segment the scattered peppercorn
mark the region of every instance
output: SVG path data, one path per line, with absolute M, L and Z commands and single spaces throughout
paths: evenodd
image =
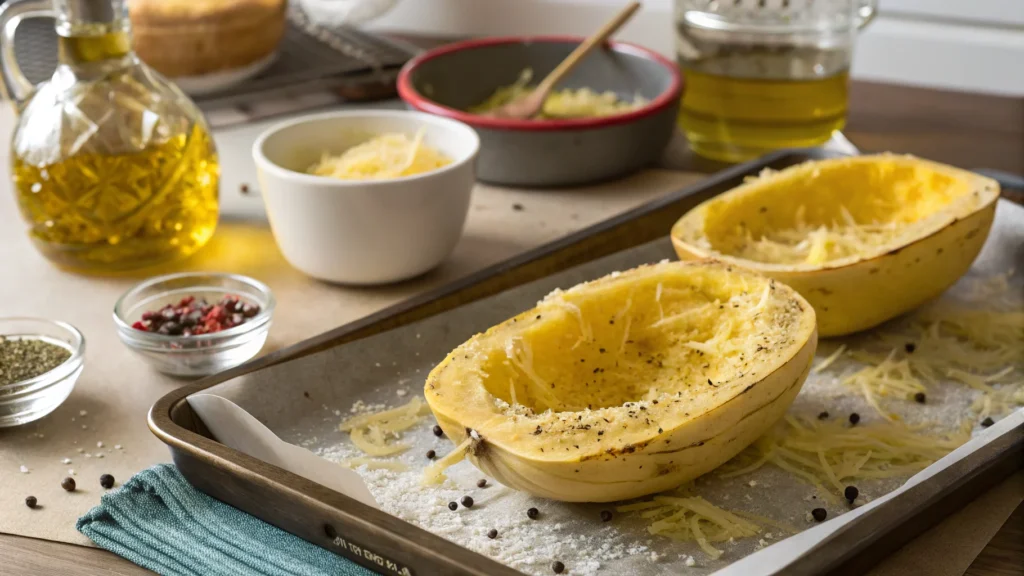
M 854 412 L 849 415 L 849 421 L 851 425 L 855 425 L 859 423 L 860 419 L 860 415 L 858 413 Z
M 249 190 L 249 186 L 244 183 L 240 185 L 240 193 L 243 194 L 248 194 Z
M 522 211 L 524 210 L 524 206 L 522 204 L 516 203 L 511 207 L 516 211 Z
M 994 420 L 990 417 L 986 417 L 980 424 L 984 427 L 989 427 L 993 425 L 994 424 Z
M 65 490 L 69 492 L 73 492 L 76 488 L 76 484 L 74 479 L 70 477 L 66 477 L 61 483 L 61 487 Z
M 527 510 L 527 516 L 531 519 L 537 519 L 539 515 L 539 511 L 536 507 L 532 507 Z
M 487 479 L 481 479 L 476 482 L 477 487 L 482 488 L 486 487 L 487 483 Z
M 433 428 L 433 433 L 436 437 L 440 437 L 443 435 L 443 431 L 439 425 L 435 425 Z
M 823 411 L 818 414 L 817 418 L 820 420 L 824 420 L 828 419 L 829 415 L 828 411 Z
M 603 522 L 607 522 L 611 520 L 612 518 L 612 512 L 609 510 L 602 510 L 600 513 L 600 517 Z
M 109 489 L 114 486 L 115 480 L 113 476 L 109 474 L 102 474 L 99 479 L 101 487 L 105 489 Z
M 448 508 L 453 511 L 454 511 L 458 508 L 458 504 L 455 502 L 453 501 L 448 503 Z
M 827 517 L 827 511 L 823 508 L 816 508 L 811 511 L 812 516 L 816 521 L 820 522 L 824 521 Z
M 924 404 L 926 403 L 926 397 L 925 393 L 921 392 L 917 392 L 914 396 L 914 399 L 917 403 Z
M 565 564 L 560 561 L 556 561 L 552 563 L 552 568 L 553 572 L 557 574 L 561 574 L 565 569 Z
M 498 532 L 496 529 L 490 529 L 487 534 L 488 538 L 493 539 L 497 538 Z
M 429 459 L 434 459 L 436 455 L 436 451 L 431 449 L 426 452 L 426 457 Z
M 197 300 L 193 295 L 184 297 L 176 304 L 168 304 L 159 310 L 143 312 L 140 320 L 133 323 L 132 327 L 138 330 L 174 336 L 189 336 L 213 333 L 228 329 L 242 324 L 259 313 L 260 305 L 243 302 L 238 295 L 227 295 L 215 304 L 210 304 L 204 299 Z
M 462 497 L 460 501 L 463 506 L 467 508 L 472 508 L 474 504 L 474 502 L 473 498 L 467 495 L 467 496 Z
M 337 533 L 335 528 L 330 524 L 324 524 L 324 532 L 327 537 L 333 541 L 337 537 Z
M 27 496 L 25 499 L 25 505 L 31 509 L 35 509 L 37 506 L 37 498 L 33 496 Z
M 845 487 L 844 491 L 844 495 L 847 500 L 852 503 L 856 500 L 859 495 L 859 490 L 854 486 L 850 485 Z
M 916 349 L 916 345 L 911 342 L 909 342 L 905 344 L 905 351 L 909 354 L 910 354 L 914 353 Z

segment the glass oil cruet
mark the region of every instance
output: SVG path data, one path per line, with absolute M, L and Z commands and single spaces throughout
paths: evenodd
M 131 50 L 126 0 L 52 0 L 30 0 L 10 1 L 0 12 L 0 53 L 4 78 L 20 114 L 12 140 L 11 165 L 14 192 L 36 248 L 60 267 L 87 273 L 108 273 L 160 264 L 193 254 L 212 237 L 217 223 L 219 167 L 215 147 L 201 112 L 179 89 L 141 62 Z M 59 51 L 58 66 L 50 80 L 34 87 L 19 70 L 14 51 L 14 32 L 21 20 L 33 17 L 55 17 Z

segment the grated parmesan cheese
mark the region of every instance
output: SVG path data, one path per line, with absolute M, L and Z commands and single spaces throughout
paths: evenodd
M 444 167 L 452 162 L 450 158 L 431 147 L 423 143 L 424 129 L 420 128 L 413 139 L 402 133 L 386 133 L 350 148 L 338 155 L 323 154 L 321 160 L 308 169 L 308 174 L 346 180 L 388 179 L 425 173 Z
M 338 427 L 341 432 L 349 432 L 352 443 L 363 452 L 372 456 L 389 456 L 403 452 L 408 449 L 408 445 L 390 442 L 401 438 L 401 432 L 414 426 L 429 412 L 429 408 L 421 398 L 415 397 L 405 405 L 392 409 L 370 414 L 361 414 L 345 420 Z

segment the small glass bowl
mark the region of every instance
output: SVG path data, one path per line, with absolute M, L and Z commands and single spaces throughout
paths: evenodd
M 262 348 L 266 340 L 276 302 L 269 288 L 261 282 L 242 275 L 198 273 L 181 273 L 155 277 L 137 285 L 124 294 L 115 304 L 113 316 L 119 337 L 126 346 L 143 358 L 158 371 L 175 376 L 188 377 L 204 376 L 232 368 L 255 356 Z M 259 305 L 260 312 L 242 324 L 215 333 L 185 336 L 176 336 L 144 331 L 132 327 L 133 322 L 140 321 L 144 312 L 158 310 L 168 304 L 175 304 L 187 295 L 213 303 L 228 295 L 237 295 L 242 302 Z
M 55 410 L 70 394 L 84 367 L 85 338 L 77 329 L 67 323 L 36 318 L 17 317 L 13 318 L 0 318 L 0 336 L 7 338 L 39 339 L 64 348 L 71 353 L 70 357 L 57 367 L 36 377 L 0 387 L 0 428 L 16 426 L 40 419 Z

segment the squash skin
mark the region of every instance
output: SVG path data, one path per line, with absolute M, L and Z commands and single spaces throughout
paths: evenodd
M 704 212 L 713 199 L 695 208 L 676 223 L 671 234 L 673 245 L 681 260 L 696 260 L 711 257 L 756 271 L 791 286 L 807 299 L 817 312 L 819 336 L 824 337 L 842 336 L 872 328 L 916 308 L 941 294 L 966 273 L 984 245 L 994 220 L 999 188 L 995 181 L 942 165 L 945 170 L 962 174 L 976 182 L 975 187 L 985 195 L 982 205 L 968 214 L 954 216 L 951 222 L 928 235 L 890 249 L 881 255 L 832 266 L 827 263 L 814 270 L 785 269 L 780 265 L 765 265 L 759 262 L 717 254 L 685 240 L 703 227 Z M 910 159 L 933 166 L 941 165 Z M 883 161 L 890 157 L 883 154 Z
M 594 444 L 595 449 L 583 454 L 562 454 L 554 450 L 542 455 L 517 449 L 515 435 L 503 433 L 502 423 L 489 421 L 475 429 L 480 439 L 472 442 L 468 458 L 475 466 L 504 485 L 542 497 L 569 502 L 608 502 L 628 499 L 674 488 L 716 468 L 740 452 L 783 416 L 798 393 L 810 369 L 817 343 L 813 309 L 798 294 L 782 286 L 799 302 L 803 315 L 798 339 L 781 364 L 768 374 L 757 377 L 745 376 L 733 381 L 721 383 L 719 404 L 659 433 L 652 428 L 646 438 L 618 443 L 614 433 L 604 435 L 605 444 Z M 456 445 L 471 437 L 462 408 L 469 397 L 490 396 L 483 386 L 462 386 L 449 371 L 467 352 L 497 333 L 528 322 L 537 313 L 535 308 L 476 336 L 455 350 L 431 372 L 424 389 L 427 401 L 443 431 Z M 451 394 L 459 396 L 455 401 L 443 397 Z M 676 410 L 688 409 L 685 403 Z

